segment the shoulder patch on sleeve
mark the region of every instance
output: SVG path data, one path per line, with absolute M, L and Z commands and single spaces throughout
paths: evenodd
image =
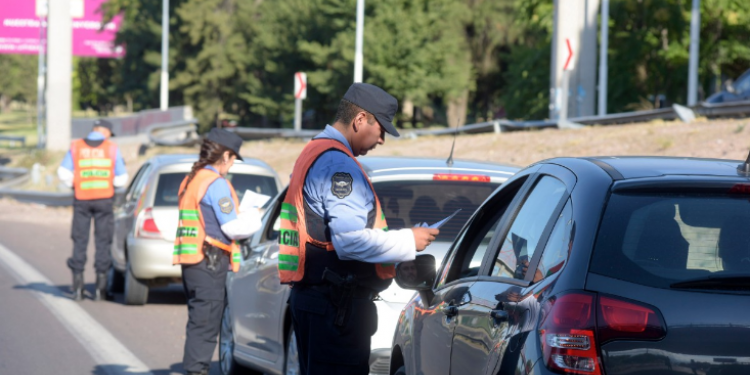
M 343 172 L 336 172 L 332 177 L 331 193 L 340 199 L 344 198 L 352 193 L 352 189 L 353 179 L 351 174 Z
M 234 206 L 232 200 L 228 197 L 223 197 L 225 198 L 221 198 L 218 202 L 221 212 L 228 214 L 233 210 Z

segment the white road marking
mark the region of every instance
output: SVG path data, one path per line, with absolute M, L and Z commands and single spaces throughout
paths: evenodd
M 16 279 L 20 283 L 28 286 L 28 288 L 71 333 L 91 355 L 97 365 L 101 365 L 105 372 L 113 375 L 126 374 L 153 375 L 145 365 L 107 330 L 73 300 L 66 296 L 48 279 L 29 264 L 7 248 L 0 244 L 0 262 Z

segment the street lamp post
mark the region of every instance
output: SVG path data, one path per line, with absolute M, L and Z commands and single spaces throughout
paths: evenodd
M 357 0 L 356 21 L 356 45 L 354 67 L 354 82 L 357 83 L 362 82 L 363 60 L 363 39 L 364 17 L 364 0 Z
M 690 35 L 689 62 L 688 93 L 688 106 L 694 106 L 697 102 L 698 71 L 698 67 L 700 32 L 700 0 L 693 0 L 692 3 L 691 26 Z
M 162 31 L 162 50 L 160 94 L 160 109 L 165 111 L 168 107 L 168 84 L 169 80 L 168 69 L 168 55 L 169 43 L 168 39 L 169 29 L 169 0 L 163 0 Z

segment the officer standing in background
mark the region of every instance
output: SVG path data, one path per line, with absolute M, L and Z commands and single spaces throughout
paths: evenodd
M 111 266 L 111 246 L 113 238 L 114 224 L 113 217 L 114 187 L 124 187 L 129 179 L 122 156 L 116 144 L 107 139 L 113 136 L 112 124 L 105 120 L 96 120 L 93 126 L 93 131 L 84 139 L 75 139 L 57 171 L 58 177 L 63 184 L 74 189 L 73 216 L 71 235 L 73 242 L 73 253 L 66 263 L 73 273 L 73 300 L 80 301 L 83 297 L 83 272 L 87 257 L 86 255 L 92 217 L 94 221 L 96 286 L 94 300 L 100 300 L 106 296 L 107 273 Z
M 247 212 L 238 213 L 239 202 L 233 186 L 225 177 L 236 159 L 243 160 L 238 154 L 243 140 L 236 134 L 214 127 L 203 140 L 198 161 L 193 164 L 191 171 L 184 179 L 179 190 L 179 221 L 174 247 L 173 264 L 181 264 L 183 285 L 187 300 L 188 314 L 183 362 L 183 366 L 187 374 L 206 375 L 216 344 L 226 303 L 226 293 L 225 286 L 228 270 L 238 271 L 241 255 L 239 247 L 234 241 L 250 237 L 261 226 L 259 210 L 254 209 Z
M 398 107 L 396 99 L 377 86 L 356 82 L 348 90 L 340 102 L 334 123 L 308 143 L 295 163 L 287 194 L 282 205 L 280 238 L 279 273 L 281 282 L 292 284 L 290 303 L 302 374 L 369 374 L 370 339 L 377 329 L 377 312 L 373 299 L 389 286 L 395 274 L 393 263 L 414 260 L 417 252 L 425 249 L 440 231 L 429 228 L 414 228 L 389 231 L 379 201 L 367 176 L 356 158 L 384 143 L 385 131 L 397 137 L 398 133 L 392 122 Z

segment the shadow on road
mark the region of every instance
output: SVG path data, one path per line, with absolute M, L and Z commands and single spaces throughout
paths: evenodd
M 171 286 L 160 288 L 155 288 L 149 291 L 148 304 L 161 305 L 184 305 L 186 302 L 182 286 L 176 284 Z M 44 283 L 31 283 L 24 285 L 16 285 L 12 288 L 17 289 L 39 292 L 62 298 L 72 299 L 72 290 L 71 285 L 67 284 L 61 285 L 52 285 Z M 93 299 L 95 287 L 94 283 L 90 283 L 84 285 L 84 299 L 90 300 Z M 122 293 L 117 293 L 108 301 L 124 305 L 124 297 Z

